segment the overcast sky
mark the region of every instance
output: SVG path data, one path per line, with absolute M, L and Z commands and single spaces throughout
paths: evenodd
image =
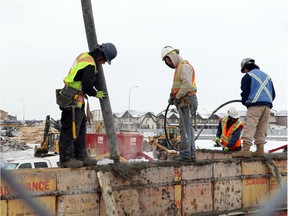
M 254 58 L 261 69 L 271 76 L 276 90 L 276 97 L 273 108 L 278 111 L 287 109 L 287 48 L 287 0 L 272 0 L 173 0 L 140 1 L 134 0 L 108 0 L 102 1 L 92 0 L 94 18 L 98 42 L 111 42 L 115 44 L 118 50 L 118 56 L 113 60 L 111 65 L 105 64 L 103 67 L 111 104 L 112 112 L 123 112 L 129 108 L 129 92 L 130 88 L 130 109 L 140 111 L 151 111 L 157 114 L 166 108 L 172 82 L 174 71 L 166 66 L 161 59 L 161 51 L 164 46 L 169 45 L 179 49 L 181 56 L 192 64 L 196 72 L 196 79 L 198 90 L 199 112 L 205 113 L 214 111 L 220 105 L 230 100 L 240 99 L 240 83 L 243 75 L 240 71 L 240 62 L 247 57 Z M 25 112 L 25 119 L 44 119 L 48 115 L 55 119 L 60 119 L 61 113 L 55 101 L 55 89 L 63 87 L 63 81 L 77 55 L 88 50 L 80 0 L 1 0 L 1 63 L 1 104 L 0 109 L 7 111 L 10 115 L 16 115 L 21 121 Z M 95 98 L 89 98 L 91 110 L 100 109 L 99 101 Z M 247 109 L 239 103 L 230 104 L 241 110 Z M 230 105 L 222 109 L 225 113 Z

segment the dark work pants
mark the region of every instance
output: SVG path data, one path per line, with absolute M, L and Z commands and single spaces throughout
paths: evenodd
M 86 145 L 86 123 L 87 121 L 84 108 L 75 108 L 75 115 L 76 129 L 77 139 L 73 141 L 72 130 L 72 109 L 70 108 L 65 108 L 67 109 L 62 109 L 61 124 L 62 125 L 60 134 L 59 145 L 60 162 L 64 162 L 67 161 L 72 158 L 80 159 L 86 156 L 87 156 Z

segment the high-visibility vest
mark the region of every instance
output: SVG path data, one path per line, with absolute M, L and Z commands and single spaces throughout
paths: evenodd
M 96 64 L 93 57 L 86 52 L 79 55 L 74 62 L 68 74 L 64 79 L 64 84 L 75 89 L 79 90 L 79 94 L 76 94 L 74 99 L 76 100 L 77 106 L 79 108 L 81 108 L 84 103 L 85 94 L 81 93 L 82 87 L 82 81 L 74 81 L 74 79 L 78 71 L 88 66 L 89 65 L 95 66 L 95 72 L 94 70 L 95 75 L 97 71 L 96 68 Z
M 180 77 L 181 67 L 182 69 L 183 64 L 188 64 L 191 68 L 193 72 L 192 80 L 192 84 L 189 90 L 189 94 L 195 94 L 197 90 L 195 78 L 195 73 L 194 69 L 190 63 L 186 60 L 184 60 L 180 62 L 175 70 L 174 75 L 172 89 L 172 94 L 176 95 L 179 91 L 181 87 L 182 81 Z
M 248 74 L 251 78 L 251 88 L 249 96 L 246 102 L 246 103 L 251 104 L 249 103 L 263 102 L 267 102 L 272 103 L 273 100 L 272 95 L 272 83 L 271 79 L 267 74 L 263 72 L 258 69 L 252 69 Z
M 222 133 L 221 138 L 221 142 L 224 147 L 226 147 L 234 131 L 240 127 L 244 127 L 243 123 L 239 120 L 230 126 L 229 130 L 227 132 L 227 123 L 228 117 L 226 116 L 221 119 Z M 240 136 L 239 138 L 235 144 L 231 147 L 230 146 L 229 150 L 233 150 L 241 146 L 241 141 Z
M 96 75 L 96 64 L 93 57 L 86 52 L 79 55 L 74 62 L 68 74 L 64 79 L 64 83 L 70 87 L 74 88 L 78 90 L 81 90 L 82 86 L 82 81 L 74 81 L 74 79 L 78 71 L 88 66 L 89 65 L 95 66 L 95 70 L 94 72 Z

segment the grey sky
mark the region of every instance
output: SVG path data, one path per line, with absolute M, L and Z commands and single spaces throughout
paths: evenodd
M 198 90 L 199 112 L 211 112 L 224 102 L 235 99 L 240 99 L 240 82 L 243 75 L 240 71 L 240 63 L 243 58 L 250 57 L 255 59 L 260 68 L 271 76 L 276 90 L 275 111 L 287 109 L 287 5 L 286 0 L 204 0 L 200 1 L 192 0 L 159 0 L 155 1 L 115 0 L 96 1 L 92 0 L 95 24 L 99 43 L 106 42 L 111 42 L 115 44 L 118 50 L 118 56 L 112 61 L 112 65 L 105 64 L 103 67 L 113 112 L 122 112 L 128 109 L 129 101 L 129 91 L 132 86 L 140 86 L 131 90 L 130 108 L 139 111 L 151 111 L 157 114 L 166 108 L 174 71 L 167 67 L 161 60 L 160 54 L 163 47 L 169 45 L 180 49 L 180 53 L 183 58 L 188 60 L 195 67 Z M 23 102 L 25 106 L 25 119 L 44 119 L 48 114 L 55 119 L 59 119 L 61 114 L 55 101 L 55 89 L 63 87 L 63 79 L 67 74 L 74 60 L 79 53 L 88 51 L 80 0 L 24 0 L 1 0 L 1 104 L 0 108 L 23 119 Z M 97 98 L 89 98 L 91 110 L 101 109 Z M 242 110 L 247 109 L 239 103 L 230 105 Z M 227 111 L 229 107 L 224 107 L 223 112 Z

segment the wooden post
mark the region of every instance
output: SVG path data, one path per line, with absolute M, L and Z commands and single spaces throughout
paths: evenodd
M 114 124 L 112 112 L 107 88 L 102 66 L 101 64 L 97 64 L 97 68 L 98 72 L 96 76 L 96 88 L 103 91 L 107 93 L 107 97 L 102 100 L 100 100 L 100 104 L 103 116 L 108 140 L 109 144 L 110 156 L 115 161 L 119 161 L 120 158 L 118 149 L 117 140 L 117 136 Z M 85 28 L 88 45 L 90 51 L 96 48 L 98 43 L 94 24 L 93 13 L 92 9 L 91 0 L 81 0 L 83 17 L 84 19 Z

